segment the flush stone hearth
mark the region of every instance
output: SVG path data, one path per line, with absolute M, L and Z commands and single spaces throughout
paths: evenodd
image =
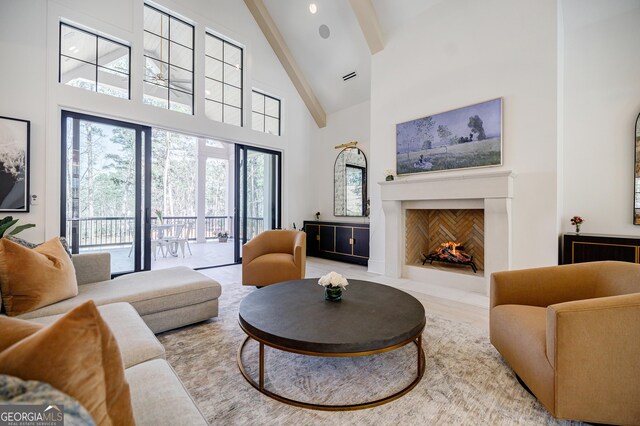
M 385 216 L 385 275 L 393 277 L 402 277 L 430 284 L 451 286 L 481 293 L 488 294 L 491 272 L 509 270 L 511 265 L 511 200 L 513 196 L 513 182 L 514 176 L 510 170 L 498 172 L 476 172 L 453 175 L 445 174 L 427 176 L 402 178 L 389 182 L 380 182 L 382 205 Z M 465 274 L 448 272 L 445 268 L 425 268 L 407 263 L 405 256 L 405 229 L 406 211 L 412 209 L 480 209 L 484 211 L 484 274 Z

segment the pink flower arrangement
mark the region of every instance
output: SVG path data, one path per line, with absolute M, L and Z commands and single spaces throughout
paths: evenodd
M 584 219 L 579 216 L 575 216 L 570 219 L 571 220 L 571 224 L 575 226 L 575 225 L 579 225 L 584 222 Z
M 584 221 L 584 219 L 579 216 L 575 216 L 570 219 L 572 225 L 576 227 L 576 233 L 579 233 L 580 231 L 580 226 Z

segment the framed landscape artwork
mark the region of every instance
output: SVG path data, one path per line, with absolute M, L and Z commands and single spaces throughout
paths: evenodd
M 29 121 L 4 117 L 0 117 L 0 212 L 29 212 L 29 157 L 30 125 Z
M 396 168 L 397 175 L 449 170 L 496 166 L 502 165 L 502 98 L 488 101 L 398 124 L 396 126 Z

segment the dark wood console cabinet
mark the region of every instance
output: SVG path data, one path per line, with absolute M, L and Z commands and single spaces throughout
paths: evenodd
M 307 256 L 319 257 L 346 262 L 367 265 L 369 256 L 369 223 L 330 222 L 318 221 L 304 221 L 304 229 L 307 235 Z
M 585 234 L 564 234 L 563 239 L 563 250 L 562 263 L 566 264 L 610 260 L 624 261 L 634 263 L 640 263 L 640 237 L 631 237 Z

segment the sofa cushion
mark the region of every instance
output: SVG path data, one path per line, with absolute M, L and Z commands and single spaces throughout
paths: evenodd
M 120 302 L 129 302 L 141 316 L 171 309 L 179 308 L 219 298 L 221 291 L 221 286 L 214 280 L 187 267 L 176 267 L 165 269 L 135 273 L 121 276 L 111 280 L 88 284 L 79 286 L 79 292 L 76 297 L 21 315 L 21 319 L 35 318 L 63 313 L 88 300 L 93 300 L 98 305 L 102 305 Z
M 74 296 L 78 293 L 78 288 L 73 263 L 65 251 L 58 238 L 52 239 L 32 249 L 27 248 L 2 237 L 0 241 L 0 286 L 2 290 L 2 298 L 6 315 L 14 316 L 28 312 Z
M 491 309 L 490 322 L 490 332 L 491 342 L 515 372 L 527 385 L 540 401 L 550 412 L 554 412 L 554 371 L 546 355 L 546 308 L 533 306 L 519 305 L 499 305 Z
M 50 326 L 41 329 L 11 346 L 0 353 L 0 374 L 6 374 L 29 380 L 44 381 L 79 401 L 90 413 L 97 424 L 115 424 L 126 425 L 133 424 L 129 385 L 125 379 L 122 359 L 116 342 L 109 328 L 102 319 L 93 302 L 86 302 L 62 317 Z M 0 316 L 0 327 L 6 330 L 22 320 Z
M 189 394 L 169 364 L 163 360 L 154 360 L 139 364 L 126 370 L 124 375 L 131 386 L 131 397 L 136 423 L 140 425 L 186 425 L 195 426 L 208 424 Z
M 165 349 L 131 305 L 127 303 L 116 303 L 97 307 L 100 314 L 111 330 L 118 344 L 125 367 L 125 369 L 145 361 L 155 359 L 164 359 L 165 355 Z M 31 322 L 42 324 L 51 324 L 63 315 L 55 315 L 41 318 L 32 319 Z M 3 338 L 0 335 L 0 346 Z
M 143 320 L 150 329 L 156 334 L 216 317 L 218 314 L 218 298 L 200 303 L 179 308 L 149 314 L 142 316 Z

